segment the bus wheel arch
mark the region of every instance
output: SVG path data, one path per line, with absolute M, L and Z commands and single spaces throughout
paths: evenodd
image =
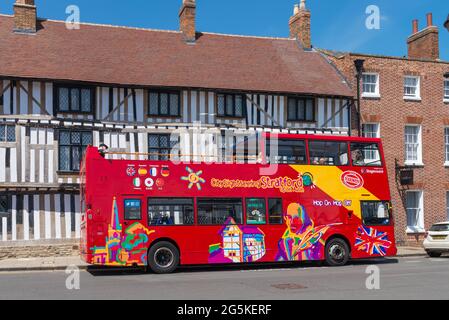
M 177 243 L 173 240 L 169 238 L 160 238 L 152 242 L 148 250 L 147 260 L 149 269 L 158 274 L 171 273 L 175 271 L 180 264 L 181 258 L 181 252 L 179 247 Z
M 325 259 L 327 264 L 331 266 L 345 266 L 351 257 L 351 245 L 347 237 L 341 234 L 335 234 L 331 236 L 326 240 L 325 249 Z

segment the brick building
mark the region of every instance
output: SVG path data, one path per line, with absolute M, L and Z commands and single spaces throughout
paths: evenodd
M 222 148 L 232 150 L 250 134 L 257 136 L 262 131 L 302 133 L 309 132 L 348 134 L 353 92 L 325 56 L 311 47 L 310 13 L 305 7 L 305 1 L 295 8 L 290 23 L 290 38 L 270 38 L 224 35 L 199 32 L 195 29 L 196 5 L 194 0 L 184 0 L 179 14 L 180 31 L 162 31 L 81 23 L 79 30 L 67 29 L 65 22 L 38 19 L 34 0 L 17 0 L 14 6 L 14 16 L 0 15 L 0 135 L 0 247 L 6 243 L 77 239 L 80 235 L 79 164 L 83 150 L 89 143 L 97 146 L 103 141 L 114 151 L 165 154 L 171 148 L 170 133 L 181 128 L 185 130 L 175 143 L 183 154 L 216 158 Z
M 432 14 L 427 15 L 427 26 L 419 32 L 417 20 L 413 21 L 413 33 L 407 40 L 408 50 L 408 57 L 393 57 L 324 51 L 350 82 L 355 96 L 357 93 L 355 60 L 364 60 L 364 68 L 361 80 L 361 120 L 364 135 L 383 138 L 389 174 L 397 227 L 397 239 L 399 243 L 420 243 L 426 231 L 433 223 L 449 220 L 449 63 L 439 60 L 439 31 L 432 21 Z M 401 184 L 397 163 L 400 168 L 413 170 L 414 180 L 412 184 Z M 354 122 L 353 127 L 358 127 Z

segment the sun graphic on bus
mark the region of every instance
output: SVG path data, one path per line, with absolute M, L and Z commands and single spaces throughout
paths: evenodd
M 189 182 L 188 189 L 191 189 L 195 184 L 198 190 L 200 190 L 202 189 L 201 184 L 205 183 L 207 181 L 199 176 L 201 176 L 202 175 L 203 171 L 199 170 L 201 171 L 196 172 L 191 169 L 192 168 L 186 167 L 186 170 L 189 174 L 187 176 L 181 177 L 181 180 Z

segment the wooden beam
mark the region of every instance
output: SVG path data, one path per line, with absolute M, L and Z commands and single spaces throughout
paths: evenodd
M 116 112 L 123 104 L 124 106 L 125 101 L 131 96 L 132 96 L 133 92 L 132 90 L 120 103 L 111 110 L 107 116 L 102 119 L 103 121 L 110 120 L 110 119 L 114 112 Z
M 247 98 L 256 108 L 267 116 L 273 123 L 274 124 L 276 124 L 276 126 L 281 127 L 280 123 L 271 116 L 268 112 L 264 110 L 251 98 L 248 99 L 248 96 Z
M 23 86 L 21 82 L 19 82 L 19 89 L 20 89 L 24 90 L 26 94 L 30 97 L 31 97 L 32 101 L 37 104 L 37 105 L 41 111 L 45 114 L 49 116 L 51 116 L 47 111 L 46 109 L 42 107 L 41 103 L 35 99 L 33 95 Z

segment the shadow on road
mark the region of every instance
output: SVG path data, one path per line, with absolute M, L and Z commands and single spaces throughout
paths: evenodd
M 316 268 L 318 269 L 325 266 L 324 262 L 318 262 L 293 262 L 271 263 L 238 264 L 229 265 L 187 266 L 179 267 L 175 273 L 179 274 L 182 273 L 195 273 L 208 272 L 231 271 L 266 270 L 275 269 L 295 269 Z M 86 270 L 93 276 L 130 276 L 141 275 L 149 273 L 144 267 L 136 268 L 99 267 L 92 266 Z M 361 260 L 354 260 L 349 262 L 348 266 L 378 265 L 387 264 L 397 264 L 400 260 L 393 258 L 377 258 L 379 259 Z

